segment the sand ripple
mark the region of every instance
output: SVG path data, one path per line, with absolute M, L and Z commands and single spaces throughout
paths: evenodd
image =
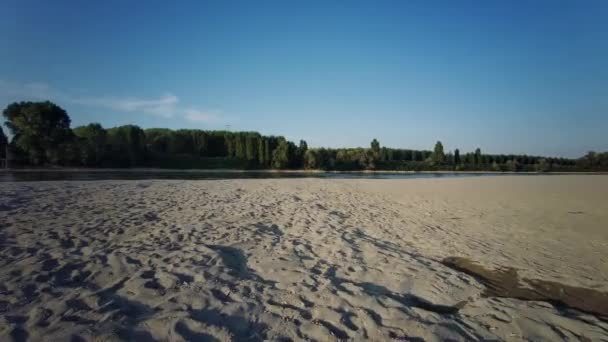
M 519 213 L 514 223 L 528 222 L 518 208 L 505 208 L 501 199 L 480 198 L 479 207 L 460 207 L 450 200 L 449 189 L 432 197 L 415 190 L 429 185 L 433 180 L 358 181 L 354 180 L 282 179 L 270 180 L 185 181 L 124 181 L 0 183 L 0 340 L 155 340 L 252 341 L 269 340 L 446 340 L 522 339 L 539 340 L 599 340 L 608 338 L 608 324 L 593 315 L 543 302 L 483 296 L 486 286 L 471 275 L 441 264 L 445 256 L 464 255 L 480 260 L 518 266 L 539 277 L 552 280 L 551 266 L 561 255 L 553 240 L 544 244 L 543 255 L 516 253 L 525 250 L 516 239 L 511 243 L 469 228 L 477 224 L 506 224 L 503 215 Z M 601 288 L 606 276 L 600 259 L 597 264 L 587 263 L 594 271 L 576 270 L 576 262 L 564 265 L 559 274 L 591 288 Z M 607 252 L 606 240 L 597 240 L 588 253 Z M 593 208 L 571 209 L 584 212 L 576 217 L 582 220 Z M 503 206 L 499 213 L 492 217 L 490 205 Z M 452 179 L 446 183 L 476 181 Z

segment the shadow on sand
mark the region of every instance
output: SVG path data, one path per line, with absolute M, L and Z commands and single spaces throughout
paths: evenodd
M 545 301 L 557 307 L 567 307 L 597 316 L 601 320 L 608 321 L 608 293 L 586 288 L 574 287 L 550 281 L 524 278 L 520 279 L 516 270 L 508 267 L 492 270 L 486 268 L 466 258 L 454 257 L 448 257 L 441 262 L 445 265 L 456 270 L 473 276 L 486 286 L 484 296 L 493 297 L 513 298 L 528 301 Z

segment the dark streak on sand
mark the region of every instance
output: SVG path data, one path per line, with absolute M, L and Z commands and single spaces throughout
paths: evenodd
M 459 257 L 449 257 L 442 260 L 443 264 L 456 270 L 473 276 L 485 285 L 486 289 L 483 295 L 487 297 L 495 297 L 512 298 L 529 301 L 544 301 L 558 307 L 567 307 L 595 315 L 603 321 L 608 321 L 608 293 L 586 288 L 574 287 L 555 282 L 536 279 L 521 278 L 521 283 L 517 271 L 513 268 L 508 267 L 492 270 L 488 269 L 468 259 Z

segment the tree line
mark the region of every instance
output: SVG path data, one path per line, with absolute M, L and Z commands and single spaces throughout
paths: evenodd
M 9 145 L 11 165 L 26 166 L 65 166 L 110 167 L 221 168 L 258 168 L 295 169 L 303 167 L 303 157 L 307 149 L 307 143 L 301 140 L 298 146 L 282 137 L 264 136 L 256 132 L 209 131 L 190 129 L 171 130 L 164 128 L 143 129 L 135 125 L 125 125 L 107 129 L 96 123 L 70 128 L 71 121 L 66 111 L 55 104 L 48 102 L 22 102 L 10 104 L 3 112 L 6 126 L 14 136 L 9 144 L 4 134 L 0 129 L 0 144 Z
M 241 169 L 311 169 L 334 170 L 402 170 L 413 171 L 434 170 L 457 171 L 471 170 L 486 171 L 608 171 L 608 153 L 590 152 L 582 158 L 574 159 L 521 155 L 483 154 L 479 148 L 472 152 L 461 154 L 458 149 L 446 153 L 441 142 L 436 143 L 433 150 L 417 150 L 382 147 L 377 139 L 373 139 L 369 148 L 309 148 L 303 139 L 297 145 L 281 136 L 265 136 L 255 132 L 210 131 L 191 129 L 174 130 L 163 128 L 143 129 L 135 125 L 125 125 L 106 129 L 97 123 L 71 128 L 71 121 L 66 111 L 52 102 L 41 102 L 21 102 L 10 104 L 3 112 L 6 126 L 12 135 L 10 142 L 0 127 L 0 159 L 7 158 L 12 166 L 152 167 L 167 168 L 190 168 L 207 169 L 218 168 Z

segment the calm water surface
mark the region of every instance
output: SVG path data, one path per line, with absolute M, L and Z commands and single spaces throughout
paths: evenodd
M 127 170 L 121 171 L 63 171 L 34 171 L 0 172 L 0 182 L 31 181 L 82 181 L 105 180 L 138 180 L 161 179 L 196 180 L 213 179 L 247 179 L 292 178 L 326 178 L 349 179 L 394 179 L 427 178 L 474 177 L 501 176 L 514 174 L 480 173 L 471 174 L 451 173 L 338 173 L 334 172 L 322 173 L 292 172 L 216 172 L 194 171 L 131 171 Z M 536 174 L 516 174 L 520 176 L 533 176 Z

